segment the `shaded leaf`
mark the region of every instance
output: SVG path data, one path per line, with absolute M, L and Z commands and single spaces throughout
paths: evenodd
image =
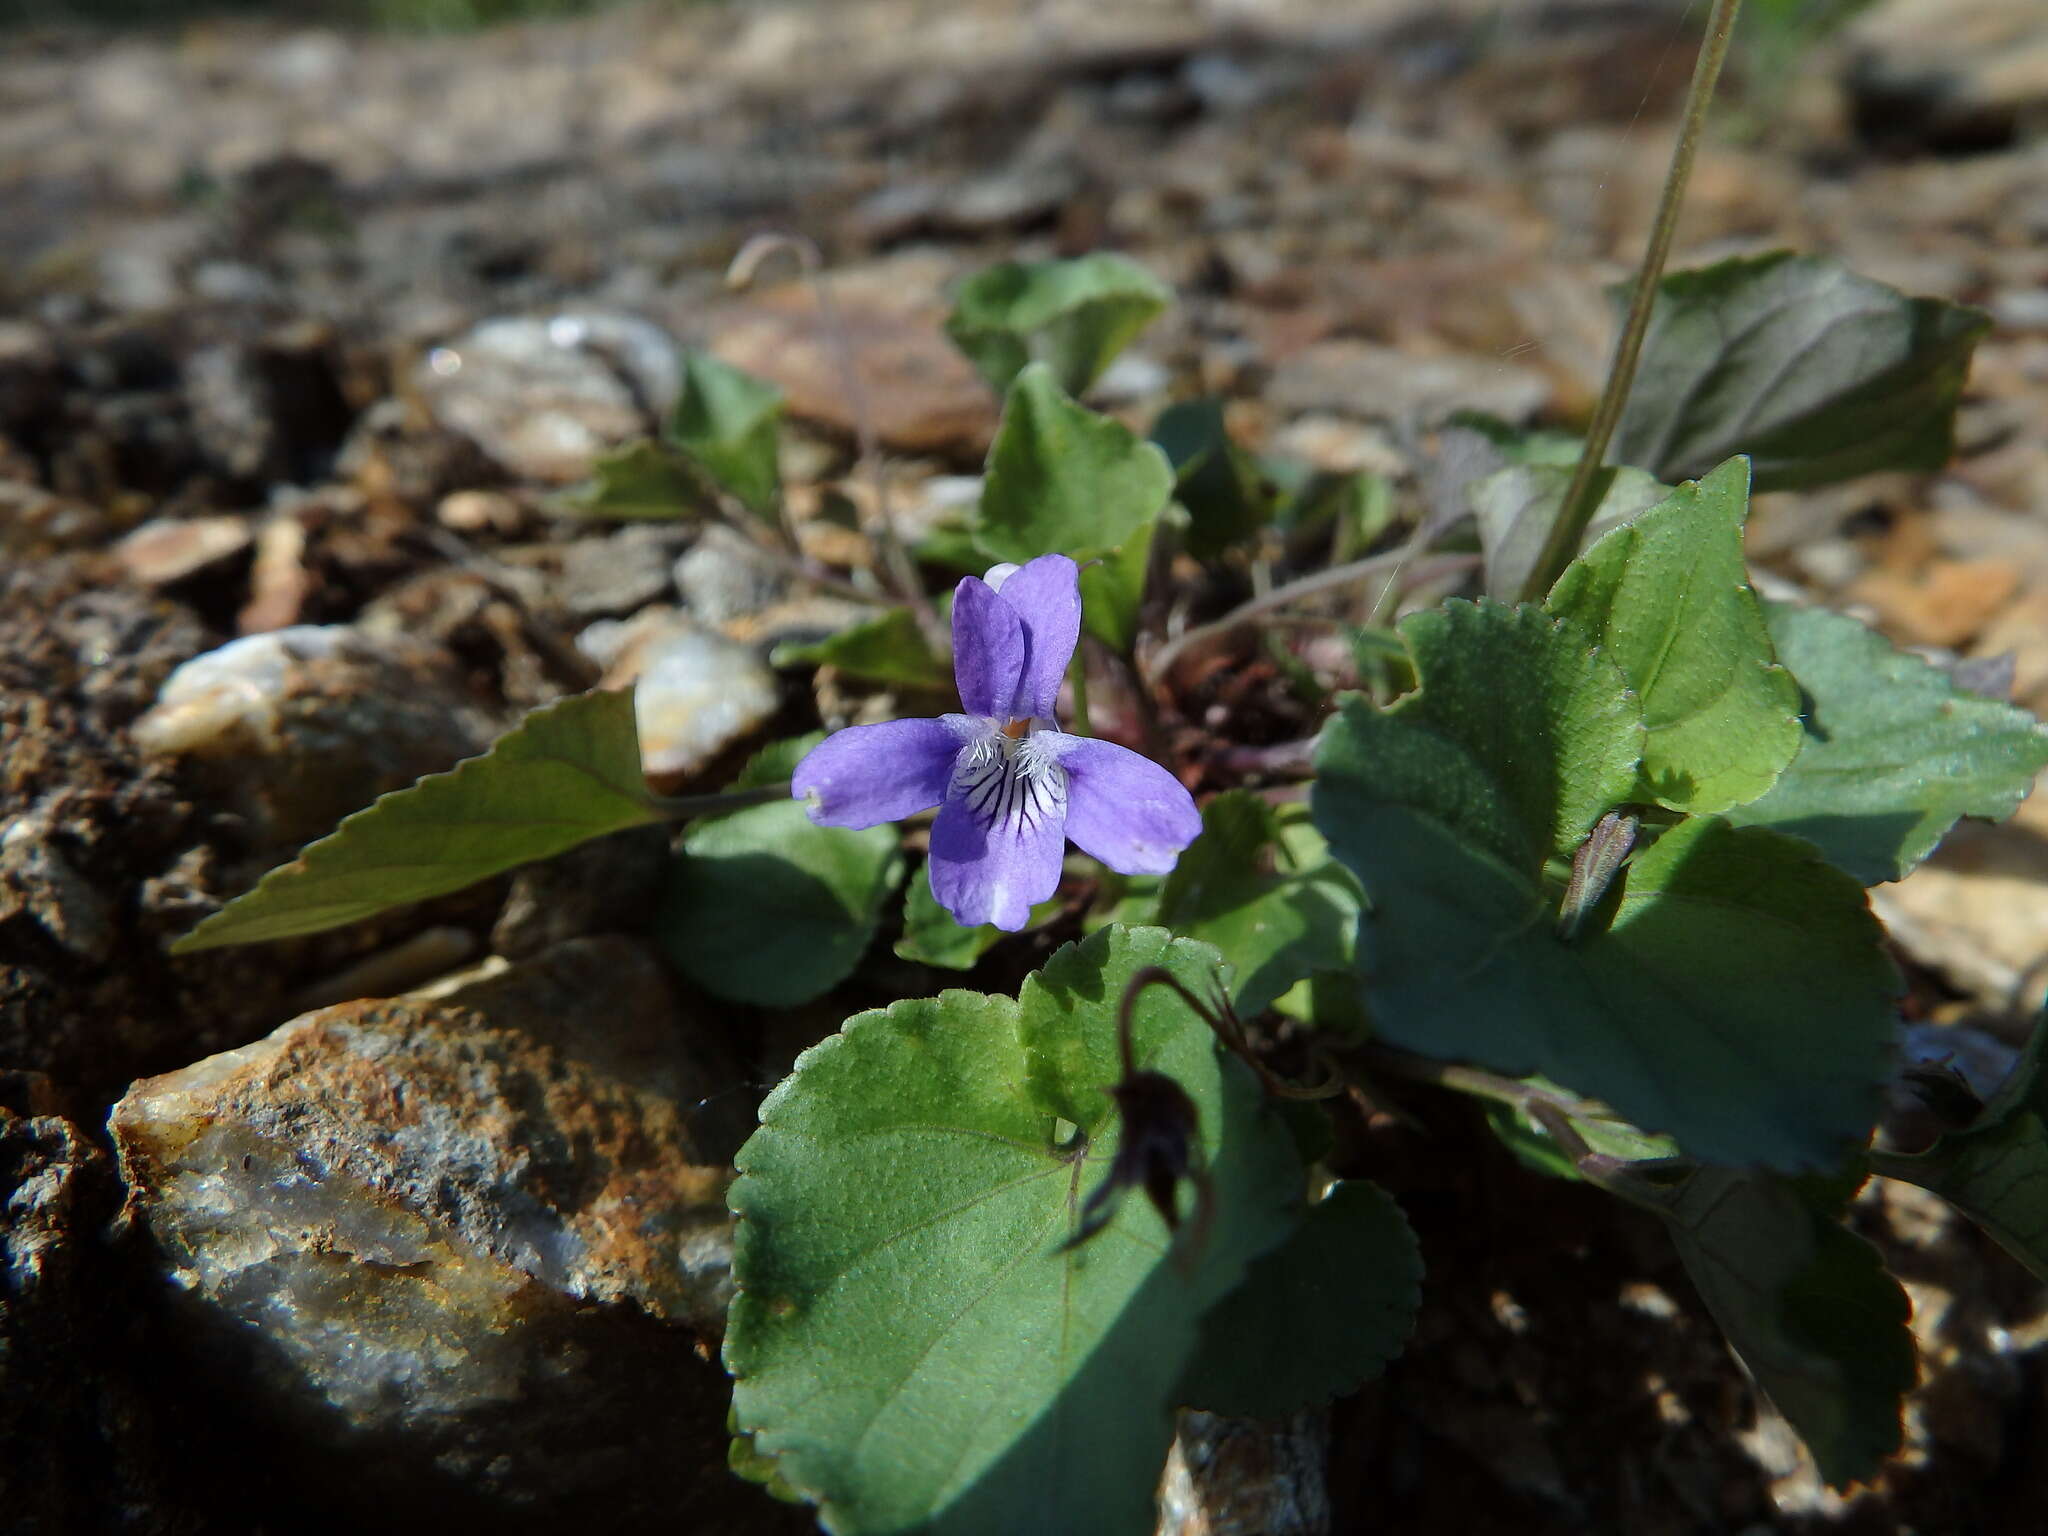
M 1205 398 L 1177 403 L 1163 411 L 1153 425 L 1151 440 L 1166 453 L 1176 475 L 1176 497 L 1189 513 L 1188 549 L 1199 558 L 1210 559 L 1255 534 L 1272 516 L 1272 505 L 1255 460 L 1229 436 L 1220 399 Z
M 1973 1127 L 1944 1136 L 1930 1151 L 1918 1155 L 1880 1154 L 1874 1162 L 1879 1173 L 1917 1183 L 1943 1197 L 1991 1235 L 2036 1277 L 2048 1283 L 2048 1076 L 2042 1070 L 2044 1052 L 2048 1052 L 2048 1029 L 2037 1022 L 2025 1053 Z
M 724 998 L 766 1006 L 790 1006 L 818 997 L 852 972 L 872 940 L 885 901 L 903 877 L 900 832 L 893 823 L 857 830 L 815 826 L 800 803 L 790 799 L 699 821 L 686 833 L 656 916 L 657 934 L 665 953 L 691 980 Z M 755 757 L 732 787 L 744 789 L 786 780 L 818 735 L 773 744 Z
M 615 691 L 577 695 L 534 712 L 481 756 L 381 797 L 183 936 L 172 947 L 173 954 L 317 932 L 465 887 L 498 873 L 557 854 L 595 837 L 663 819 L 643 785 L 631 693 Z
M 1254 1015 L 1315 971 L 1349 968 L 1360 908 L 1360 892 L 1351 874 L 1329 857 L 1320 837 L 1297 813 L 1293 827 L 1283 827 L 1282 813 L 1251 791 L 1233 790 L 1213 798 L 1203 809 L 1203 834 L 1184 852 L 1161 888 L 1155 921 L 1181 934 L 1215 945 L 1238 975 L 1231 998 L 1242 1015 Z
M 1703 1167 L 1656 1202 L 1700 1296 L 1757 1382 L 1810 1448 L 1825 1480 L 1834 1487 L 1872 1478 L 1902 1443 L 1902 1399 L 1917 1379 L 1917 1353 L 1908 1325 L 1910 1302 L 1874 1247 L 1839 1224 L 1786 1181 L 1765 1175 Z
M 1173 489 L 1173 473 L 1162 451 L 1112 419 L 1084 408 L 1063 393 L 1049 368 L 1036 363 L 1019 374 L 1007 395 L 1002 421 L 990 451 L 976 536 L 991 560 L 1023 563 L 1043 553 L 1062 552 L 1081 560 L 1123 546 L 1163 510 Z
M 1684 811 L 1717 812 L 1757 798 L 1772 785 L 1800 748 L 1799 690 L 1791 675 L 1777 663 L 1760 604 L 1749 586 L 1742 551 L 1742 527 L 1748 509 L 1748 466 L 1736 458 L 1698 482 L 1689 482 L 1604 538 L 1565 570 L 1545 606 L 1616 663 L 1643 705 L 1646 730 L 1639 799 Z
M 1766 795 L 1729 813 L 1738 823 L 1770 827 L 1812 841 L 1832 862 L 1868 884 L 1899 878 L 1927 856 L 1962 815 L 2001 819 L 2014 811 L 2048 761 L 2048 732 L 2025 710 L 1967 692 L 1938 668 L 1895 647 L 1859 621 L 1821 609 L 1770 603 L 1764 613 L 1780 661 L 1796 678 L 1804 698 L 1803 739 L 1798 755 Z
M 701 351 L 684 352 L 682 389 L 668 424 L 668 439 L 705 470 L 712 480 L 755 514 L 765 516 L 773 512 L 780 490 L 777 435 L 783 400 L 780 390 Z
M 668 449 L 653 439 L 643 439 L 600 455 L 593 463 L 593 480 L 562 499 L 569 508 L 590 517 L 627 521 L 666 521 L 679 519 L 692 514 L 698 497 L 686 469 L 675 461 Z
M 934 654 L 910 609 L 898 607 L 860 621 L 824 639 L 806 644 L 779 645 L 771 658 L 773 666 L 830 665 L 851 676 L 906 687 L 945 692 L 954 687 L 950 660 Z
M 1668 481 L 1697 477 L 1733 454 L 1750 455 L 1757 491 L 1814 487 L 1885 469 L 1936 469 L 1951 457 L 1954 410 L 1974 346 L 1991 324 L 1981 311 L 1928 298 L 1913 298 L 1853 273 L 1832 259 L 1779 252 L 1668 275 L 1659 286 L 1637 375 L 1610 451 L 1615 461 L 1638 466 Z
M 1573 942 L 1559 938 L 1560 864 L 1597 817 L 1632 791 L 1640 729 L 1618 672 L 1534 610 L 1456 604 L 1404 622 L 1422 687 L 1383 712 L 1354 698 L 1324 734 L 1313 812 L 1334 853 L 1362 880 L 1371 912 L 1359 930 L 1358 964 L 1376 1034 L 1434 1058 L 1468 1058 L 1509 1076 L 1540 1072 L 1713 1160 L 1790 1167 L 1825 1164 L 1868 1131 L 1887 1066 L 1894 978 L 1861 890 L 1796 841 L 1706 817 L 1684 821 L 1636 850 L 1608 899 Z
M 836 1533 L 1145 1531 L 1172 1427 L 1172 1398 L 1205 1310 L 1238 1282 L 1248 1262 L 1289 1230 L 1300 1171 L 1280 1121 L 1264 1112 L 1250 1074 L 1216 1054 L 1206 1027 L 1186 1010 L 1148 1010 L 1137 1039 L 1142 1065 L 1175 1078 L 1194 1101 L 1217 1190 L 1215 1223 L 1191 1275 L 1170 1261 L 1164 1224 L 1144 1201 L 1131 1200 L 1088 1245 L 1057 1252 L 1115 1152 L 1118 1128 L 1100 1120 L 1083 1147 L 1061 1144 L 1057 1118 L 1025 1080 L 1063 1100 L 1097 1096 L 1107 1080 L 1066 1081 L 1044 1058 L 1090 1066 L 1110 1056 L 1113 1000 L 1138 965 L 1164 963 L 1192 979 L 1214 966 L 1214 955 L 1157 931 L 1105 934 L 1053 957 L 1069 988 L 1021 1002 L 954 991 L 861 1015 L 799 1059 L 796 1071 L 761 1107 L 762 1127 L 738 1155 L 736 1296 L 725 1347 L 739 1424 Z M 1039 1063 L 1029 1070 L 1018 1018 L 1028 1008 Z
M 1083 599 L 1083 630 L 1114 650 L 1129 655 L 1136 640 L 1157 521 L 1147 521 L 1127 536 L 1118 548 L 1096 554 L 1081 570 L 1079 584 Z
M 1186 1406 L 1239 1417 L 1277 1418 L 1326 1402 L 1369 1381 L 1400 1352 L 1413 1328 L 1423 1270 L 1419 1246 L 1397 1203 L 1369 1180 L 1341 1181 L 1310 1209 L 1284 1243 L 1252 1262 L 1242 1281 L 1202 1319 L 1200 1347 L 1180 1385 L 1180 1401 Z
M 1142 267 L 1110 252 L 1075 259 L 1000 264 L 975 275 L 959 288 L 946 331 L 998 395 L 1004 394 L 1032 361 L 1046 362 L 1061 388 L 1074 395 L 1082 394 L 1116 356 L 1172 299 L 1171 291 Z
M 1484 561 L 1486 594 L 1507 601 L 1517 600 L 1530 578 L 1552 525 L 1557 519 L 1574 470 L 1569 463 L 1561 466 L 1539 461 L 1515 463 L 1471 483 L 1465 492 L 1476 518 Z M 1586 548 L 1612 529 L 1664 499 L 1670 488 L 1640 470 L 1624 467 L 1603 469 L 1604 486 L 1580 546 Z

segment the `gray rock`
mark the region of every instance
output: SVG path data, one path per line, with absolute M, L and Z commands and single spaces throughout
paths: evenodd
M 629 614 L 670 593 L 672 564 L 685 535 L 671 527 L 628 525 L 608 535 L 580 538 L 556 550 L 562 563 L 555 592 L 564 607 L 579 617 Z
M 415 376 L 415 388 L 440 424 L 471 439 L 492 461 L 514 476 L 550 484 L 567 484 L 588 476 L 593 460 L 606 449 L 650 432 L 673 404 L 680 390 L 680 369 L 670 339 L 658 327 L 632 317 L 602 312 L 490 319 L 427 355 Z
M 1552 385 L 1543 373 L 1497 359 L 1450 355 L 1422 356 L 1349 339 L 1316 342 L 1278 364 L 1267 396 L 1275 409 L 1283 413 L 1330 412 L 1355 418 L 1433 425 L 1459 410 L 1477 411 L 1518 423 L 1526 420 L 1548 401 Z
M 792 583 L 786 570 L 774 562 L 758 545 L 737 531 L 720 525 L 708 526 L 693 546 L 676 561 L 672 577 L 689 614 L 703 624 L 717 626 L 751 615 L 783 599 Z
M 259 845 L 295 845 L 329 832 L 340 818 L 377 796 L 483 750 L 494 734 L 491 721 L 468 696 L 450 658 L 437 649 L 397 637 L 371 636 L 351 627 L 300 625 L 243 638 L 186 662 L 169 675 L 154 705 L 133 726 L 130 734 L 146 755 L 183 758 L 198 781 L 249 819 Z
M 363 1515 L 396 1498 L 411 1529 L 431 1510 L 501 1528 L 557 1530 L 596 1495 L 619 1528 L 721 1528 L 754 1498 L 723 1470 L 724 1375 L 699 1354 L 698 1332 L 717 1330 L 729 1289 L 725 1166 L 709 1163 L 690 1106 L 732 1085 L 731 1071 L 706 1065 L 680 1037 L 677 1003 L 656 965 L 627 940 L 572 943 L 521 967 L 495 966 L 428 996 L 344 1005 L 299 1017 L 260 1042 L 136 1084 L 110 1117 L 133 1218 L 148 1229 L 185 1345 L 244 1411 L 272 1423 L 280 1455 L 313 1503 Z

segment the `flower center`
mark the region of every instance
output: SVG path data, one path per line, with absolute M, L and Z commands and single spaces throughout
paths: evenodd
M 1063 767 L 1034 740 L 1031 720 L 990 721 L 985 731 L 961 753 L 956 763 L 949 795 L 964 804 L 976 822 L 993 833 L 999 830 L 1020 837 L 1049 823 L 1063 826 L 1067 803 L 1067 776 Z

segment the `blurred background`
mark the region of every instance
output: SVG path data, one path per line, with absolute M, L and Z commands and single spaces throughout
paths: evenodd
M 744 4 L 577 0 L 0 0 L 0 813 L 0 1144 L 18 1283 L 0 1304 L 0 1525 L 39 1532 L 510 1529 L 807 1529 L 727 1472 L 715 1326 L 645 1279 L 656 1262 L 605 1227 L 584 1102 L 515 1049 L 501 1062 L 482 1152 L 387 1173 L 455 1224 L 475 1315 L 387 1300 L 403 1261 L 305 1274 L 222 1254 L 200 1222 L 175 1264 L 114 1214 L 174 1211 L 181 1195 L 117 1178 L 100 1127 L 133 1081 L 252 1043 L 322 1003 L 364 1029 L 404 1028 L 422 1081 L 470 1083 L 473 1016 L 367 1003 L 467 964 L 499 967 L 463 1004 L 549 1038 L 637 1041 L 573 1080 L 668 1166 L 679 1208 L 722 1222 L 717 1184 L 752 1095 L 846 1014 L 843 999 L 779 1013 L 709 1002 L 678 983 L 643 941 L 666 847 L 634 836 L 354 930 L 169 962 L 163 944 L 370 796 L 473 753 L 527 710 L 608 679 L 684 632 L 737 717 L 674 716 L 674 786 L 714 786 L 758 743 L 852 708 L 769 666 L 775 643 L 832 632 L 849 614 L 709 517 L 596 521 L 580 497 L 610 453 L 655 431 L 679 392 L 676 345 L 706 348 L 785 392 L 783 476 L 809 559 L 860 570 L 853 410 L 811 291 L 779 255 L 742 291 L 724 274 L 751 235 L 793 231 L 828 267 L 893 498 L 912 533 L 936 529 L 972 495 L 998 404 L 940 329 L 954 284 L 992 261 L 1121 249 L 1173 286 L 1179 300 L 1096 386 L 1093 402 L 1143 425 L 1169 402 L 1209 394 L 1272 471 L 1349 485 L 1386 542 L 1463 485 L 1440 423 L 1459 409 L 1567 431 L 1584 424 L 1612 345 L 1608 290 L 1640 255 L 1706 8 L 1702 0 L 884 0 Z M 1239 1529 L 1682 1533 L 2038 1530 L 2048 1321 L 2018 1272 L 1897 1187 L 1858 1216 L 1913 1291 L 1927 1377 L 1909 1412 L 1908 1453 L 1882 1489 L 1834 1496 L 1729 1359 L 1651 1226 L 1505 1166 L 1444 1170 L 1422 1152 L 1400 1188 L 1430 1255 L 1422 1331 L 1384 1384 L 1335 1410 L 1321 1523 Z M 2027 707 L 2048 709 L 2048 7 L 2035 0 L 1750 0 L 1671 264 L 1794 245 L 1899 288 L 1989 310 L 1948 469 L 1758 499 L 1750 550 L 1765 592 L 1845 606 L 1938 661 L 1975 660 Z M 2037 797 L 2008 827 L 1967 827 L 1928 865 L 1876 894 L 1910 981 L 1909 1017 L 2007 1063 L 2048 970 L 2048 810 Z M 1246 747 L 1311 728 L 1251 634 L 1176 677 L 1163 705 L 1187 741 L 1223 721 Z M 604 1265 L 505 1279 L 492 1200 L 531 1169 Z M 335 655 L 249 650 L 206 708 L 136 734 L 173 668 L 204 651 L 305 626 L 348 626 Z M 430 1389 L 382 1397 L 349 1373 L 441 1346 Z M 323 1308 L 358 1295 L 390 1307 L 391 1335 L 337 1343 Z M 1179 572 L 1196 618 L 1240 600 L 1257 572 Z M 318 1102 L 404 1102 L 330 1060 Z M 146 1082 L 126 1100 L 139 1137 L 185 1124 Z M 250 1123 L 298 1125 L 278 1078 L 251 1088 Z M 253 740 L 219 702 L 256 696 L 283 722 Z M 343 1210 L 378 1233 L 410 1231 L 378 1198 Z M 238 1141 L 214 1148 L 227 1189 L 253 1167 Z M 504 1385 L 546 1376 L 557 1396 L 527 1402 Z

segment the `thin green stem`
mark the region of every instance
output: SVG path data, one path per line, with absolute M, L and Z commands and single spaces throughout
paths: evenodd
M 1684 106 L 1684 112 L 1649 239 L 1634 287 L 1615 356 L 1565 496 L 1521 596 L 1529 602 L 1542 599 L 1575 555 L 1598 504 L 1597 490 L 1608 448 L 1631 389 L 1659 283 L 1676 230 L 1682 202 L 1713 93 L 1732 38 L 1741 0 L 1715 0 Z
M 648 804 L 665 819 L 675 821 L 686 820 L 705 815 L 725 812 L 790 799 L 791 785 L 785 782 L 748 789 L 692 796 L 670 797 L 651 795 L 647 797 Z

